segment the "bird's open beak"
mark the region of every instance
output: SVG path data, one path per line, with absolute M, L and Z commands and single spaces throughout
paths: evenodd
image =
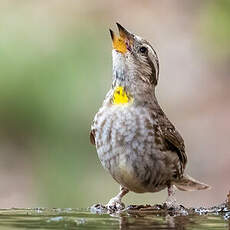
M 114 32 L 110 29 L 110 34 L 112 39 L 113 47 L 114 49 L 123 54 L 125 54 L 127 51 L 129 47 L 130 43 L 131 34 L 123 27 L 118 23 L 116 23 L 119 31 L 119 36 L 116 36 Z

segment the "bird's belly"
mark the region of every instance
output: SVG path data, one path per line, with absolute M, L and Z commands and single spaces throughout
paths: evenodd
M 143 186 L 141 181 L 138 177 L 132 164 L 133 164 L 133 161 L 129 159 L 128 155 L 124 154 L 120 154 L 118 157 L 118 161 L 116 162 L 110 160 L 110 170 L 109 170 L 114 179 L 121 185 L 127 188 L 132 191 L 140 193 L 143 192 L 145 192 L 145 188 Z
M 154 184 L 155 178 L 153 177 L 158 177 L 157 172 L 163 171 L 159 167 L 164 167 L 161 161 L 163 157 L 162 153 L 157 151 L 154 139 L 154 133 L 153 129 L 154 121 L 150 116 L 146 110 L 139 110 L 137 111 L 131 108 L 126 108 L 121 106 L 115 109 L 111 109 L 102 113 L 100 119 L 98 116 L 95 136 L 98 155 L 101 162 L 105 169 L 107 169 L 113 177 L 118 183 L 132 191 L 141 193 L 142 192 L 149 192 L 154 190 L 154 186 L 149 185 Z M 155 191 L 163 189 L 159 184 Z

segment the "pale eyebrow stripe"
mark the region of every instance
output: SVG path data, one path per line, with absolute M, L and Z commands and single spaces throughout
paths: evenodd
M 159 64 L 158 57 L 156 52 L 152 47 L 151 45 L 147 44 L 145 45 L 148 47 L 148 51 L 149 50 L 154 54 L 153 57 L 154 55 L 154 60 L 152 60 L 155 70 L 156 76 L 156 80 L 158 80 L 159 72 Z

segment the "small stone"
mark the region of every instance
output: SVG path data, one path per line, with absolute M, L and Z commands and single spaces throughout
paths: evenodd
M 90 211 L 93 213 L 98 213 L 99 214 L 106 213 L 108 211 L 106 207 L 104 205 L 100 204 L 96 204 L 90 207 Z

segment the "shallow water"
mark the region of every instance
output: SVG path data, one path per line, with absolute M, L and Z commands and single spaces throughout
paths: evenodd
M 132 214 L 125 212 L 118 214 L 94 214 L 87 210 L 75 209 L 51 209 L 37 208 L 35 209 L 16 209 L 0 210 L 0 229 L 12 230 L 17 229 L 80 229 L 84 230 L 89 229 L 179 229 L 183 230 L 188 229 L 188 230 L 195 229 L 230 229 L 230 225 L 229 218 L 224 215 L 214 214 L 190 214 L 185 216 L 181 215 L 175 216 L 154 214 L 152 213 L 132 213 Z

